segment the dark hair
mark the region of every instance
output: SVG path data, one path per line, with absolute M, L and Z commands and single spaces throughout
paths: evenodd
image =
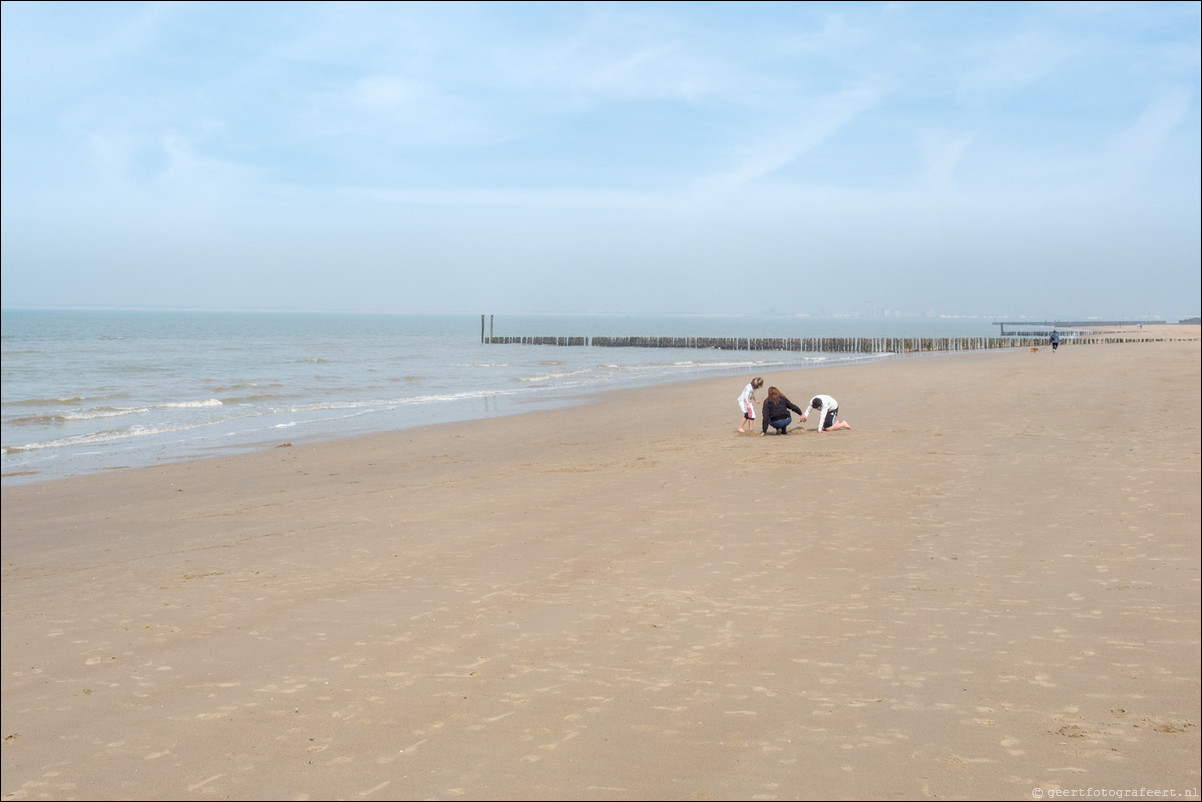
M 810 407 L 816 409 L 821 408 L 822 404 L 820 399 L 816 396 L 811 399 L 810 403 Z

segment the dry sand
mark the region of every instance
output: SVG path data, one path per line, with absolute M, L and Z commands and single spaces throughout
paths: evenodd
M 764 376 L 799 402 L 819 391 L 838 397 L 852 431 L 816 434 L 813 420 L 786 437 L 735 434 L 741 376 L 615 393 L 574 408 L 3 489 L 3 799 L 1034 799 L 1060 792 L 1196 796 L 1199 784 L 1200 352 L 1197 327 L 1156 327 L 1160 341 L 922 357 Z

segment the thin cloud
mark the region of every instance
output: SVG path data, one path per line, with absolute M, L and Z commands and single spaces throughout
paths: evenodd
M 734 167 L 698 181 L 699 193 L 705 195 L 719 195 L 753 183 L 773 174 L 794 163 L 832 137 L 880 102 L 880 92 L 870 88 L 852 90 L 807 104 L 793 123 L 760 137 L 754 145 L 741 148 Z
M 957 93 L 962 103 L 971 106 L 996 104 L 1024 90 L 1057 70 L 1061 65 L 1071 61 L 1083 49 L 1080 44 L 1046 31 L 1028 31 L 1005 40 L 993 42 L 983 41 L 960 55 L 968 64 L 957 84 Z

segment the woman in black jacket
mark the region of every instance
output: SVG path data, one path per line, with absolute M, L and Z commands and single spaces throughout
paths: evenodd
M 793 421 L 789 411 L 795 412 L 799 415 L 804 415 L 803 411 L 786 397 L 775 387 L 770 387 L 766 398 L 762 405 L 762 429 L 761 436 L 766 435 L 769 424 L 777 430 L 777 434 L 787 434 L 787 428 Z

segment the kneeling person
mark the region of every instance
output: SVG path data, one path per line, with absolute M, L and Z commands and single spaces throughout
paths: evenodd
M 838 402 L 832 396 L 819 394 L 811 399 L 807 412 L 801 414 L 800 421 L 804 423 L 807 419 L 809 410 L 817 410 L 818 418 L 818 432 L 852 428 L 846 421 L 838 420 Z

